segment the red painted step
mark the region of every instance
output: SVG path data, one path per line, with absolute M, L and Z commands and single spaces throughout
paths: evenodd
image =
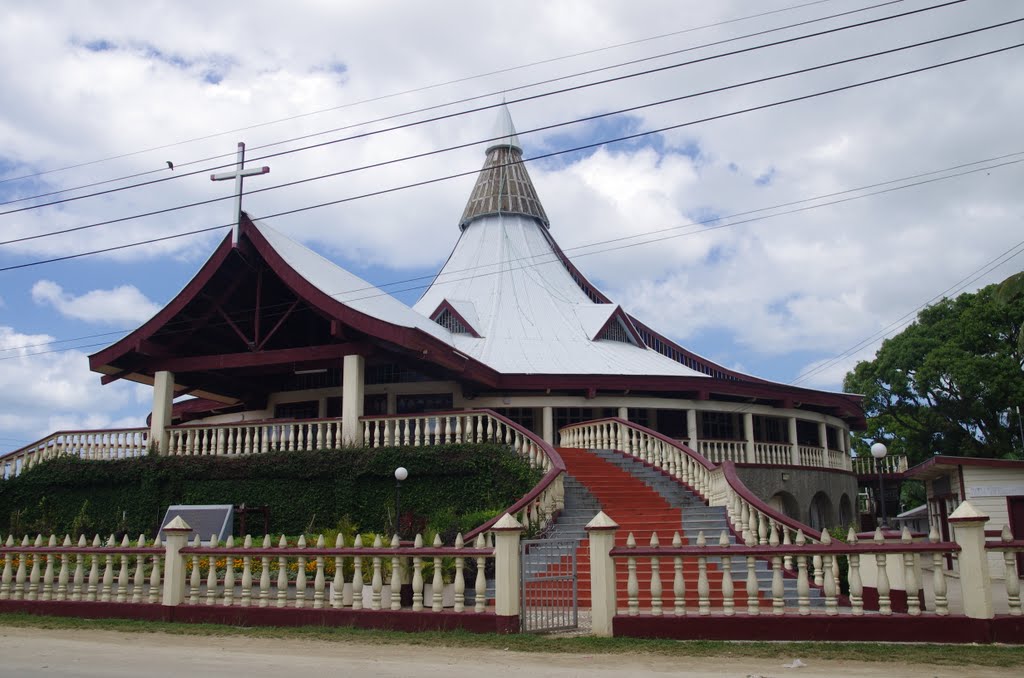
M 638 546 L 648 546 L 652 532 L 657 532 L 661 546 L 670 546 L 674 535 L 678 531 L 684 545 L 689 542 L 682 533 L 681 511 L 673 507 L 655 491 L 625 470 L 583 449 L 571 448 L 558 448 L 559 453 L 567 466 L 567 472 L 586 487 L 603 508 L 604 512 L 620 525 L 616 538 L 616 545 L 624 546 L 631 531 Z M 590 606 L 590 577 L 589 542 L 583 539 L 577 551 L 577 571 L 579 602 L 581 606 Z M 674 564 L 672 558 L 662 558 L 660 564 L 660 578 L 662 582 L 662 602 L 667 607 L 671 607 L 673 598 Z M 640 588 L 639 597 L 641 609 L 650 606 L 650 559 L 637 559 L 637 571 Z M 688 604 L 696 605 L 698 570 L 695 562 L 688 560 L 682 564 Z M 721 588 L 722 574 L 718 567 L 709 562 L 708 571 L 712 606 L 722 606 Z M 626 607 L 628 571 L 624 561 L 618 560 L 616 568 L 616 587 L 619 607 Z M 736 583 L 736 605 L 746 605 L 746 594 L 742 584 Z M 771 603 L 762 599 L 761 606 Z

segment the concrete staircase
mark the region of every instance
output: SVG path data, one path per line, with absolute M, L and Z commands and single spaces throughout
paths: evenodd
M 663 472 L 618 451 L 560 448 L 559 452 L 568 467 L 565 482 L 565 507 L 546 536 L 553 539 L 565 538 L 578 539 L 580 544 L 577 551 L 580 606 L 590 606 L 590 577 L 589 546 L 584 526 L 602 509 L 620 525 L 616 540 L 617 546 L 625 546 L 628 534 L 632 532 L 638 546 L 648 546 L 652 533 L 657 532 L 661 546 L 670 546 L 675 532 L 679 532 L 684 545 L 696 543 L 699 532 L 703 531 L 708 544 L 717 544 L 723 529 L 731 543 L 736 544 L 736 538 L 729 528 L 725 507 L 708 507 L 701 498 Z M 734 584 L 736 608 L 746 608 L 746 561 L 742 556 L 730 559 Z M 767 561 L 758 560 L 756 566 L 761 608 L 770 608 L 771 570 Z M 712 607 L 721 607 L 721 559 L 714 558 L 707 561 Z M 671 609 L 674 572 L 672 558 L 661 561 L 662 599 L 666 609 Z M 688 605 L 696 605 L 698 569 L 694 558 L 683 562 Z M 649 605 L 650 561 L 644 558 L 637 561 L 641 609 Z M 628 572 L 623 560 L 617 562 L 617 594 L 620 608 L 626 606 Z M 796 606 L 796 579 L 788 576 L 784 581 L 786 605 Z M 824 605 L 820 592 L 811 588 L 811 606 Z M 542 569 L 550 564 L 540 560 L 529 564 L 531 568 Z

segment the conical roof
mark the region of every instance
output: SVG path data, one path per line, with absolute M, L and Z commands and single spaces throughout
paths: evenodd
M 486 149 L 486 159 L 460 221 L 460 228 L 464 230 L 474 220 L 487 215 L 521 215 L 535 219 L 547 227 L 549 222 L 522 159 L 522 151 L 508 108 L 504 104 L 500 107 L 496 130 L 493 137 L 497 140 Z

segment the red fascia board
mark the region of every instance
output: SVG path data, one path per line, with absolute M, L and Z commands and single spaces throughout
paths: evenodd
M 174 372 L 185 372 L 240 368 L 288 363 L 302 363 L 343 357 L 347 355 L 366 355 L 373 352 L 372 347 L 365 343 L 351 342 L 353 343 L 334 344 L 264 351 L 177 357 L 153 361 L 149 364 L 153 369 Z
M 475 328 L 455 309 L 447 299 L 443 299 L 433 313 L 429 316 L 431 320 L 436 322 L 436 319 L 446 310 L 450 313 L 465 327 L 469 330 L 470 335 L 476 338 L 482 338 Z
M 707 391 L 714 394 L 779 401 L 789 398 L 804 404 L 836 409 L 839 416 L 858 422 L 863 422 L 863 411 L 854 403 L 840 394 L 811 391 L 769 382 L 758 383 L 716 379 L 709 377 L 626 375 L 554 375 L 506 374 L 501 376 L 499 387 L 527 389 L 582 389 L 595 388 L 608 391 Z
M 488 386 L 495 386 L 498 376 L 494 370 L 470 358 L 457 354 L 454 347 L 416 328 L 401 327 L 355 310 L 314 286 L 284 261 L 246 217 L 242 222 L 242 234 L 247 237 L 270 268 L 296 295 L 325 314 L 375 338 L 387 341 L 418 353 L 426 360 L 459 373 Z
M 904 477 L 912 477 L 926 479 L 938 475 L 942 471 L 964 466 L 973 466 L 995 468 L 1024 469 L 1024 461 L 984 458 L 962 457 L 937 455 L 914 466 L 904 473 Z
M 170 321 L 196 297 L 213 277 L 233 250 L 230 233 L 221 242 L 211 256 L 179 294 L 148 321 L 128 335 L 110 346 L 89 356 L 90 370 L 99 372 L 101 367 L 108 365 L 128 354 L 135 351 L 137 346 L 161 329 Z

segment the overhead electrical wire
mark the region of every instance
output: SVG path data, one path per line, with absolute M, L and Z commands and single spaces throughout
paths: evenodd
M 342 143 L 490 110 L 504 105 L 526 102 L 644 76 L 799 41 L 914 15 L 962 3 L 968 0 L 951 0 L 947 2 L 875 19 L 700 58 L 540 93 L 427 118 L 251 158 L 251 163 Z M 226 163 L 188 172 L 178 172 L 173 176 L 160 178 L 38 204 L 1 211 L 0 216 L 71 202 L 180 179 L 214 170 L 233 167 L 235 163 Z M 251 148 L 250 151 L 279 145 L 316 136 L 407 116 L 419 112 L 434 110 L 461 103 L 492 97 L 512 90 L 506 89 L 460 100 L 353 124 L 327 131 Z M 773 29 L 761 32 L 646 58 L 540 82 L 513 89 L 522 89 L 663 57 L 779 30 Z M 179 163 L 177 167 L 230 156 L 234 154 L 222 154 L 191 163 Z
M 695 120 L 619 137 L 609 140 L 587 144 L 522 159 L 522 162 L 529 162 L 614 143 L 631 140 L 692 125 L 815 98 L 826 95 L 894 79 L 1024 47 L 1024 42 L 944 62 L 805 95 Z M 235 222 L 224 224 L 85 252 L 1 267 L 0 272 L 15 270 L 135 247 L 217 230 L 233 226 Z M 411 183 L 302 207 L 262 216 L 265 220 L 321 208 L 435 183 L 478 173 L 476 169 Z M 169 208 L 168 212 L 181 208 Z
M 523 136 L 649 108 L 781 79 L 890 54 L 1003 27 L 1010 24 L 1024 22 L 1024 17 L 1006 22 L 868 54 L 738 83 L 731 84 L 697 92 L 575 119 L 524 130 L 518 133 Z M 271 191 L 390 165 L 463 149 L 500 140 L 500 136 L 464 143 L 333 172 L 327 173 L 261 188 L 249 190 L 249 195 Z M 0 241 L 0 246 L 12 244 L 80 231 L 139 218 L 147 217 L 232 199 L 235 195 L 227 195 L 134 215 Z
M 666 33 L 527 63 L 487 72 L 382 95 L 357 101 L 277 119 L 129 152 L 19 176 L 0 179 L 0 184 L 26 179 L 124 158 L 235 133 L 290 121 L 302 118 L 384 100 L 505 73 L 642 43 L 785 12 L 834 1 L 830 0 L 814 0 L 809 2 Z M 60 191 L 61 192 L 137 177 L 163 170 L 150 170 Z M 869 8 L 901 3 L 905 0 L 889 0 Z M 835 17 L 853 12 L 843 12 Z
M 571 258 L 577 260 L 584 256 L 599 254 L 701 233 L 786 215 L 946 180 L 1024 162 L 1024 156 L 1014 160 L 1007 160 L 1024 155 L 1023 150 L 1012 153 L 957 165 L 803 199 L 745 211 L 627 236 L 588 243 L 564 249 L 562 253 L 579 252 Z M 403 288 L 394 292 L 382 292 L 381 288 L 425 280 L 436 281 L 436 284 L 449 284 L 467 279 L 440 280 L 440 274 L 431 274 L 365 287 L 333 292 L 328 295 L 334 297 L 372 290 L 377 293 L 344 300 L 350 302 L 400 292 L 422 289 L 434 283 Z M 474 274 L 470 277 L 479 277 L 522 268 L 534 267 L 561 261 L 546 254 L 540 262 L 536 254 L 511 260 L 507 263 L 529 262 L 520 267 L 484 274 Z M 111 332 L 0 349 L 0 352 L 65 343 L 114 334 L 123 334 L 132 330 L 120 330 Z M 692 229 L 681 233 L 587 252 L 580 252 L 597 246 L 622 242 L 683 229 Z M 104 342 L 5 357 L 0 358 L 4 360 L 108 345 Z M 818 201 L 893 184 L 901 185 L 849 198 L 824 202 Z M 805 203 L 817 203 L 805 207 L 741 220 L 737 218 Z M 493 263 L 450 271 L 447 275 L 472 272 L 482 268 L 493 268 Z M 255 310 L 250 308 L 232 313 L 237 315 Z M 925 177 L 933 178 L 912 183 L 904 183 Z M 264 311 L 274 309 L 275 305 L 262 307 Z M 707 228 L 696 229 L 692 227 L 713 224 Z M 974 169 L 948 174 L 952 170 Z M 284 308 L 290 304 L 283 303 L 276 306 Z M 172 328 L 169 333 L 188 330 L 176 330 Z

